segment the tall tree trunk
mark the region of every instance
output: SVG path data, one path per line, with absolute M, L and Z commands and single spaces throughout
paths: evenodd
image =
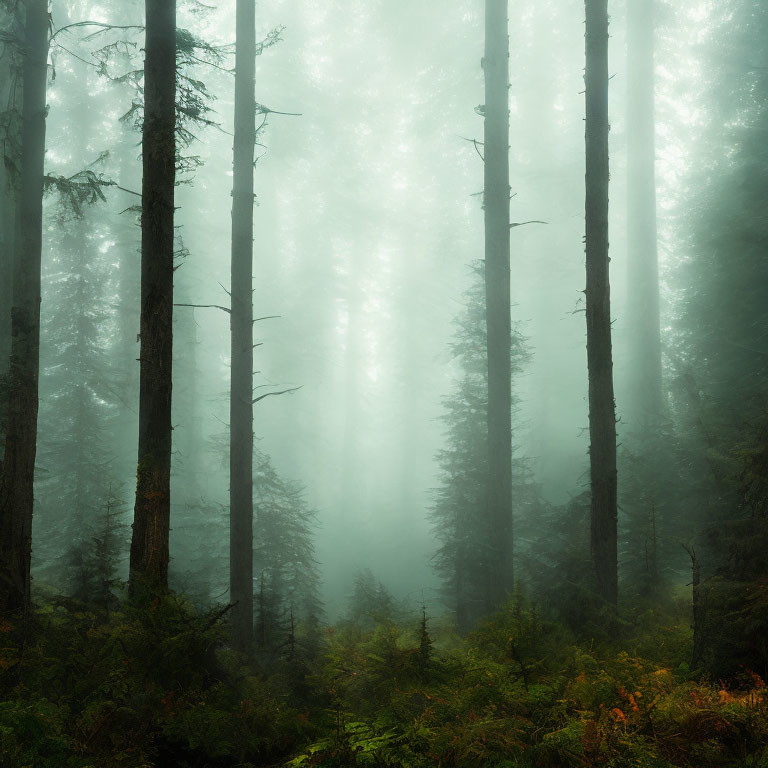
M 655 153 L 654 4 L 654 0 L 628 0 L 627 16 L 628 61 L 627 102 L 628 204 L 627 216 L 628 230 L 628 293 L 627 320 L 630 360 L 630 401 L 627 405 L 633 422 L 641 426 L 655 422 L 662 411 L 662 373 L 660 332 Z
M 140 385 L 138 460 L 136 496 L 130 556 L 130 583 L 133 591 L 140 581 L 150 590 L 165 590 L 167 586 L 169 554 L 171 448 L 172 338 L 174 251 L 175 118 L 176 60 L 176 0 L 146 0 L 145 85 L 145 111 L 143 127 L 142 236 L 141 256 Z
M 616 605 L 618 596 L 617 573 L 617 458 L 615 409 L 612 356 L 608 233 L 609 187 L 608 49 L 609 31 L 608 0 L 586 0 L 586 305 L 589 384 L 589 407 L 591 486 L 591 549 L 598 591 L 609 604 Z
M 511 319 L 510 296 L 510 209 L 509 156 L 509 61 L 508 0 L 486 0 L 484 73 L 485 77 L 485 160 L 484 167 L 485 259 L 488 375 L 488 449 L 489 453 L 488 524 L 488 608 L 496 607 L 511 588 L 513 579 L 512 556 L 512 459 L 511 436 Z
M 11 314 L 14 265 L 14 239 L 16 215 L 16 186 L 7 170 L 12 159 L 6 154 L 10 148 L 5 145 L 0 160 L 0 463 L 3 459 L 5 444 L 5 429 L 7 412 L 8 384 L 7 380 L 11 350 Z M 0 72 L 0 78 L 7 76 L 10 84 L 10 73 L 6 70 Z M 3 97 L 2 106 L 6 105 L 7 101 Z M 8 96 L 3 92 L 2 97 Z
M 256 136 L 255 71 L 256 44 L 255 33 L 255 0 L 237 0 L 234 166 L 232 221 L 231 288 L 232 307 L 231 328 L 230 463 L 230 597 L 234 606 L 231 620 L 233 646 L 244 652 L 250 649 L 253 639 L 253 297 L 254 157 Z
M 16 70 L 18 54 L 10 44 L 6 44 L 4 54 L 0 60 L 0 110 L 6 114 L 5 127 L 0 142 L 1 146 L 0 159 L 0 463 L 4 454 L 8 388 L 7 376 L 11 350 L 11 313 L 16 220 L 16 204 L 18 192 L 18 181 L 13 170 L 19 166 L 18 145 L 21 139 L 18 128 L 18 121 L 12 118 L 20 113 L 20 100 L 22 89 Z M 0 25 L 12 37 L 18 17 L 11 10 L 0 8 Z
M 9 377 L 8 412 L 5 452 L 0 480 L 0 613 L 26 610 L 30 599 L 31 531 L 34 494 L 34 474 L 37 443 L 40 325 L 41 269 L 48 46 L 48 0 L 28 0 L 25 4 L 25 54 L 23 64 L 23 134 L 21 164 L 21 187 L 19 199 L 11 326 L 12 342 Z

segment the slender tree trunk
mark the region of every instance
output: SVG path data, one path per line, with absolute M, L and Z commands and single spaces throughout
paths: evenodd
M 146 0 L 145 85 L 145 110 L 142 147 L 143 151 L 140 353 L 140 394 L 137 484 L 130 558 L 130 577 L 132 590 L 140 580 L 150 590 L 166 590 L 169 560 L 171 437 L 172 345 L 174 243 L 176 36 L 176 0 Z
M 688 552 L 691 559 L 692 573 L 692 603 L 693 625 L 693 638 L 692 665 L 696 667 L 700 666 L 702 662 L 704 653 L 704 607 L 701 582 L 701 565 L 697 555 L 693 548 L 688 548 Z
M 5 446 L 5 433 L 8 399 L 8 378 L 11 349 L 11 314 L 14 265 L 14 239 L 16 215 L 16 189 L 7 172 L 5 151 L 0 161 L 0 462 L 2 462 Z M 0 77 L 4 76 L 7 72 L 0 72 Z
M 513 579 L 512 556 L 512 475 L 511 420 L 511 319 L 510 296 L 510 203 L 509 162 L 509 61 L 508 0 L 486 0 L 485 55 L 483 61 L 485 77 L 485 182 L 484 186 L 485 232 L 485 260 L 488 372 L 489 526 L 488 553 L 490 559 L 488 597 L 489 608 L 496 607 L 511 588 Z
M 609 32 L 608 0 L 586 0 L 586 269 L 587 279 L 586 296 L 587 344 L 589 379 L 589 407 L 591 483 L 591 546 L 598 591 L 609 604 L 616 605 L 618 593 L 617 576 L 617 461 L 615 409 L 612 356 L 608 231 L 609 191 L 608 48 Z
M 628 291 L 627 322 L 629 337 L 630 412 L 633 422 L 642 426 L 654 423 L 662 412 L 662 373 L 660 332 L 655 155 L 654 0 L 628 0 L 627 19 L 628 50 L 627 113 L 628 191 Z
M 19 200 L 11 324 L 12 340 L 9 379 L 8 414 L 5 452 L 0 480 L 0 613 L 26 610 L 30 599 L 31 532 L 34 494 L 34 475 L 37 440 L 40 326 L 42 230 L 46 115 L 47 62 L 49 45 L 47 0 L 26 0 L 25 55 L 23 65 L 23 133 L 21 167 L 21 188 Z
M 233 646 L 244 652 L 250 649 L 253 639 L 253 329 L 253 309 L 254 151 L 256 138 L 255 71 L 256 44 L 255 33 L 255 0 L 237 0 L 234 166 L 232 225 L 231 284 L 232 311 L 231 319 L 230 474 L 230 596 L 234 606 L 231 620 Z

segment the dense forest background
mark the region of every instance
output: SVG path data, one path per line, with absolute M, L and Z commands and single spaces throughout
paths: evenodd
M 768 6 L 757 0 L 576 0 L 510 4 L 504 0 L 274 0 L 267 2 L 1 0 L 0 10 L 0 567 L 0 764 L 12 766 L 684 766 L 768 764 L 767 384 Z

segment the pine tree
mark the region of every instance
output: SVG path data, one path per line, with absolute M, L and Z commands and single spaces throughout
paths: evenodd
M 712 675 L 726 677 L 747 668 L 761 675 L 768 673 L 768 655 L 764 640 L 768 624 L 764 587 L 767 572 L 764 552 L 768 543 L 768 424 L 765 405 L 768 394 L 765 373 L 768 338 L 765 333 L 768 274 L 765 251 L 768 235 L 763 202 L 768 194 L 768 101 L 765 96 L 768 79 L 768 7 L 740 0 L 731 0 L 717 5 L 708 117 L 696 162 L 688 182 L 686 205 L 694 210 L 686 245 L 686 258 L 680 262 L 676 282 L 683 295 L 671 356 L 675 367 L 674 414 L 681 448 L 681 460 L 687 466 L 684 491 L 693 499 L 684 508 L 695 544 L 694 581 L 696 585 L 696 658 Z
M 387 588 L 374 574 L 370 569 L 366 568 L 356 574 L 353 584 L 353 591 L 349 599 L 347 616 L 350 621 L 366 630 L 374 630 L 378 625 L 390 624 L 395 620 L 397 612 L 394 598 Z
M 259 575 L 259 591 L 257 595 L 257 644 L 268 648 L 274 645 L 278 636 L 284 637 L 285 627 L 290 613 L 297 623 L 299 640 L 308 647 L 316 645 L 322 610 L 319 589 L 319 575 L 314 546 L 314 529 L 316 525 L 316 513 L 307 504 L 300 486 L 281 477 L 266 454 L 255 451 L 254 488 L 255 526 L 258 533 L 254 549 L 254 572 Z
M 90 527 L 98 517 L 102 502 L 112 481 L 112 456 L 109 436 L 116 409 L 105 373 L 110 368 L 104 331 L 110 317 L 109 296 L 106 290 L 108 268 L 101 257 L 98 246 L 101 233 L 94 226 L 94 217 L 73 218 L 65 213 L 63 220 L 53 224 L 51 231 L 58 234 L 59 245 L 46 268 L 48 302 L 43 319 L 44 338 L 41 350 L 44 376 L 41 382 L 40 438 L 38 464 L 42 471 L 37 485 L 38 513 L 35 527 L 36 541 L 35 554 L 36 570 L 42 577 L 71 582 L 72 576 L 61 570 L 62 538 L 74 549 L 88 548 Z
M 67 554 L 70 578 L 70 594 L 76 599 L 95 606 L 107 614 L 118 602 L 117 592 L 121 583 L 119 576 L 120 566 L 123 559 L 127 543 L 124 504 L 110 486 L 103 500 L 103 506 L 89 523 L 69 550 Z
M 487 541 L 492 535 L 486 515 L 488 465 L 486 416 L 488 391 L 487 378 L 484 265 L 480 263 L 473 267 L 472 284 L 465 295 L 465 309 L 456 322 L 455 338 L 450 347 L 451 354 L 458 367 L 458 379 L 453 392 L 444 400 L 446 436 L 446 447 L 437 454 L 441 480 L 431 513 L 434 530 L 440 544 L 434 566 L 443 580 L 445 600 L 456 612 L 458 626 L 463 632 L 469 629 L 487 612 L 486 593 L 487 575 L 493 557 Z M 515 327 L 512 332 L 510 357 L 513 377 L 520 372 L 528 356 L 523 337 Z M 527 504 L 531 489 L 526 487 L 524 462 L 516 458 L 511 469 L 514 473 L 515 496 L 521 505 Z M 513 397 L 511 408 L 517 408 L 517 398 Z

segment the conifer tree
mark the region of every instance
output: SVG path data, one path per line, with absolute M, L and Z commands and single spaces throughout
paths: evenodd
M 455 322 L 455 335 L 449 349 L 458 366 L 459 377 L 452 392 L 444 401 L 445 447 L 436 455 L 441 477 L 431 514 L 434 530 L 440 544 L 435 562 L 436 569 L 443 581 L 444 597 L 455 613 L 460 631 L 468 631 L 488 610 L 485 602 L 487 569 L 491 556 L 488 552 L 488 540 L 493 534 L 485 514 L 488 468 L 486 409 L 488 393 L 487 381 L 488 371 L 486 338 L 484 264 L 473 266 L 471 285 L 465 295 L 465 308 Z M 510 358 L 513 376 L 520 372 L 528 356 L 524 340 L 517 328 L 512 328 Z M 522 505 L 529 495 L 522 463 L 517 459 L 513 462 L 515 495 Z M 511 408 L 517 408 L 517 397 L 512 397 Z

